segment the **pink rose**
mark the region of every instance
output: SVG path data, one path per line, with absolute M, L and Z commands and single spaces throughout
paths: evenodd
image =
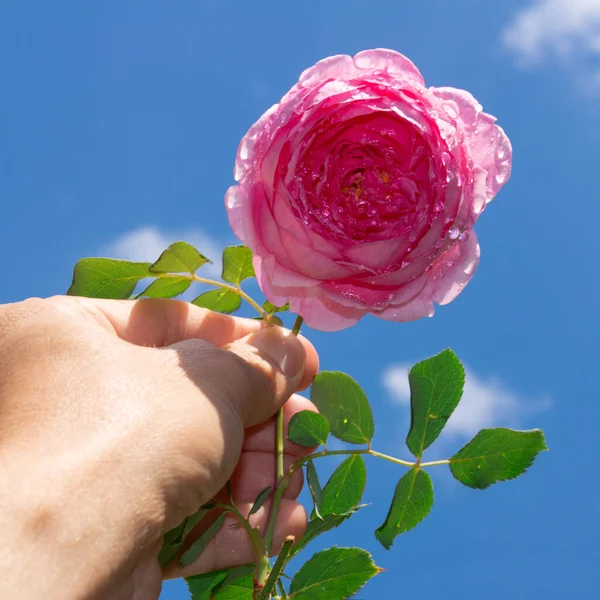
M 291 310 L 303 316 L 308 326 L 328 332 L 351 326 L 367 313 L 386 320 L 407 321 L 433 315 L 434 303 L 445 305 L 458 295 L 474 273 L 480 255 L 473 225 L 487 204 L 510 177 L 512 145 L 503 131 L 468 92 L 448 87 L 425 87 L 421 74 L 409 59 L 394 51 L 379 49 L 360 52 L 354 58 L 344 55 L 329 57 L 303 72 L 298 83 L 251 127 L 239 145 L 234 176 L 238 184 L 227 190 L 226 203 L 230 223 L 236 235 L 253 251 L 255 268 L 262 291 L 273 304 L 282 305 L 289 301 Z

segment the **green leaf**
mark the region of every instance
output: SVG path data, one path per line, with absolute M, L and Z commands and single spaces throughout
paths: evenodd
M 314 504 L 314 510 L 315 514 L 319 519 L 323 519 L 320 510 L 322 502 L 322 491 L 317 472 L 312 460 L 309 460 L 306 465 L 307 473 L 307 482 Z
M 184 540 L 187 536 L 209 511 L 209 509 L 201 509 L 183 521 L 180 525 L 165 533 L 163 541 L 163 546 L 159 554 L 158 560 L 162 568 L 166 567 L 175 557 L 179 551 Z
M 251 318 L 254 320 L 264 321 L 267 322 L 267 321 L 271 324 L 277 325 L 280 326 L 284 326 L 284 324 L 282 320 L 274 314 L 269 315 L 271 316 L 266 317 L 266 318 L 261 316 L 253 317 Z
M 194 274 L 199 267 L 207 263 L 212 263 L 209 259 L 199 253 L 197 249 L 184 241 L 179 241 L 172 244 L 164 251 L 156 262 L 150 267 L 150 271 L 154 273 L 187 273 Z
M 381 544 L 387 549 L 391 547 L 396 536 L 413 528 L 425 518 L 432 508 L 434 496 L 432 480 L 428 473 L 420 469 L 411 469 L 398 482 L 389 511 L 384 523 L 375 531 L 375 535 Z
M 179 544 L 182 539 L 183 530 L 184 531 L 187 519 L 185 519 L 182 523 L 176 527 L 168 531 L 164 535 L 163 542 L 165 545 L 174 544 Z
M 298 553 L 320 535 L 337 527 L 347 519 L 351 517 L 360 507 L 360 505 L 350 512 L 344 515 L 327 515 L 321 518 L 314 518 L 310 520 L 303 536 L 294 546 L 289 554 L 290 558 Z
M 483 429 L 466 445 L 450 459 L 450 468 L 454 477 L 466 486 L 478 489 L 484 489 L 497 482 L 515 478 L 523 474 L 533 463 L 540 451 L 548 450 L 542 430 L 519 431 L 503 428 L 496 429 Z
M 356 381 L 347 374 L 340 372 L 323 371 L 316 376 L 311 388 L 311 399 L 329 423 L 332 435 L 348 443 L 359 444 L 369 443 L 373 437 L 374 425 L 371 409 L 365 394 Z
M 254 573 L 255 565 L 251 564 L 233 568 L 214 571 L 200 575 L 185 578 L 192 596 L 192 600 L 212 600 L 217 597 L 221 600 L 226 597 L 218 594 L 222 592 L 231 584 L 241 584 L 240 580 L 245 577 Z
M 189 287 L 191 283 L 190 279 L 183 277 L 156 278 L 144 291 L 139 294 L 139 297 L 144 296 L 152 298 L 173 298 L 185 292 Z
M 225 484 L 225 488 L 229 502 L 232 506 L 234 503 L 232 496 L 231 481 L 227 480 Z
M 271 494 L 272 490 L 271 485 L 262 490 L 257 497 L 250 511 L 248 516 L 256 513 L 264 504 L 267 500 Z
M 164 568 L 170 564 L 176 557 L 180 549 L 180 545 L 175 545 L 163 544 L 158 556 L 158 561 L 161 568 Z
M 193 514 L 185 520 L 182 534 L 181 538 L 182 542 L 189 534 L 200 522 L 210 511 L 210 509 L 204 509 L 200 508 L 197 512 Z
M 413 366 L 409 374 L 409 380 L 411 392 L 411 426 L 406 441 L 409 450 L 419 459 L 422 455 L 423 451 L 437 439 L 459 402 L 462 396 L 465 377 L 464 369 L 455 353 L 448 349 L 435 356 L 420 362 Z
M 219 515 L 187 550 L 183 554 L 180 559 L 180 565 L 183 567 L 192 563 L 198 558 L 209 542 L 218 532 L 222 525 L 226 516 L 225 512 Z
M 85 258 L 78 261 L 74 269 L 73 280 L 67 294 L 73 296 L 81 296 L 93 298 L 120 299 L 126 299 L 130 297 L 139 281 L 144 278 L 152 276 L 149 270 L 150 263 L 140 263 L 104 258 Z
M 214 596 L 214 600 L 253 600 L 254 586 L 254 575 L 251 573 L 230 583 L 224 582 L 219 588 Z
M 239 295 L 226 289 L 217 289 L 209 291 L 202 294 L 192 301 L 194 305 L 209 309 L 218 312 L 229 314 L 238 310 L 241 305 L 241 299 Z
M 366 482 L 366 468 L 362 456 L 358 455 L 351 455 L 338 466 L 325 486 L 322 492 L 322 500 L 320 509 L 321 515 L 335 514 L 340 515 L 345 514 L 352 510 L 359 502 L 363 494 Z
M 304 564 L 296 574 L 291 582 L 289 596 L 290 600 L 345 600 L 362 588 L 366 582 L 380 571 L 367 551 L 357 548 L 342 548 L 334 547 L 315 554 L 308 562 Z
M 193 576 L 185 578 L 186 581 L 193 600 L 211 600 L 212 594 L 215 588 L 225 580 L 228 574 L 228 569 L 221 569 L 223 570 L 214 571 L 207 573 Z
M 255 276 L 252 260 L 252 253 L 248 247 L 243 246 L 230 246 L 225 249 L 223 253 L 223 264 L 222 279 L 227 282 L 238 285 L 244 280 Z
M 290 441 L 305 447 L 313 447 L 321 445 L 325 445 L 329 434 L 329 424 L 326 418 L 313 411 L 305 410 L 297 413 L 291 418 L 288 429 L 288 437 Z
M 267 300 L 268 301 L 265 301 L 263 305 L 263 309 L 269 314 L 273 314 L 279 312 L 283 312 L 288 311 L 290 306 L 288 301 L 285 305 L 280 307 L 274 305 Z

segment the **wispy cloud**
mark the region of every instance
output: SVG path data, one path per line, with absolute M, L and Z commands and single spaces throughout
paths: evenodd
M 202 273 L 210 277 L 219 277 L 221 272 L 221 256 L 222 250 L 226 244 L 220 242 L 198 229 L 192 229 L 177 231 L 162 230 L 155 226 L 148 225 L 124 233 L 108 244 L 102 249 L 101 253 L 109 257 L 133 261 L 143 261 L 154 262 L 165 249 L 173 242 L 183 240 L 193 245 L 203 254 L 212 260 L 214 264 L 208 264 L 202 267 Z
M 529 67 L 540 64 L 547 60 L 558 60 L 586 71 L 586 77 L 595 78 L 600 75 L 600 0 L 534 0 L 515 14 L 513 19 L 502 32 L 502 41 L 505 47 L 515 54 L 519 65 Z
M 522 426 L 524 419 L 528 416 L 548 409 L 552 405 L 548 399 L 537 399 L 525 398 L 512 391 L 498 378 L 483 378 L 477 375 L 471 370 L 467 368 L 464 393 L 460 404 L 449 420 L 442 434 L 446 439 L 453 438 L 471 439 L 481 428 L 503 426 L 516 428 Z M 382 375 L 382 382 L 392 400 L 402 405 L 410 405 L 410 389 L 408 380 L 409 364 L 396 364 L 384 371 Z

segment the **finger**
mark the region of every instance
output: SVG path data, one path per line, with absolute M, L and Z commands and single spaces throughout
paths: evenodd
M 136 345 L 156 347 L 166 347 L 185 340 L 202 339 L 217 347 L 225 346 L 266 328 L 264 322 L 253 319 L 240 318 L 211 311 L 183 301 L 163 299 L 144 299 L 135 301 L 125 300 L 109 300 L 82 298 L 68 298 L 74 301 L 97 321 L 116 333 L 121 338 Z M 313 346 L 302 335 L 297 336 L 307 348 L 311 369 L 318 370 L 318 360 Z M 297 389 L 302 390 L 309 386 L 314 375 L 300 381 Z
M 126 341 L 140 346 L 163 347 L 188 339 L 202 339 L 220 347 L 253 333 L 264 327 L 264 323 L 258 320 L 241 318 L 214 312 L 183 301 L 162 299 L 122 300 L 110 300 L 79 298 L 71 298 L 82 308 L 104 326 Z
M 188 378 L 200 388 L 208 399 L 220 405 L 224 403 L 237 414 L 243 427 L 247 428 L 264 422 L 276 412 L 300 386 L 307 385 L 314 377 L 318 368 L 318 359 L 315 349 L 306 339 L 297 337 L 283 327 L 268 327 L 219 349 L 204 343 L 188 340 L 169 347 L 167 351 L 176 352 L 178 365 L 185 371 Z
M 237 506 L 246 503 L 253 504 L 257 497 L 265 488 L 273 486 L 275 473 L 274 455 L 262 452 L 242 452 L 235 470 L 230 479 L 230 488 L 233 499 Z M 294 472 L 284 493 L 285 498 L 296 499 L 302 490 L 304 479 L 301 468 Z M 295 456 L 284 455 L 284 467 L 286 472 L 296 460 Z
M 228 514 L 223 525 L 215 537 L 209 542 L 201 555 L 194 563 L 182 568 L 178 566 L 178 561 L 174 561 L 165 570 L 163 575 L 166 579 L 189 576 L 252 563 L 256 560 L 245 529 L 238 526 L 237 520 Z M 307 518 L 304 507 L 300 504 L 290 500 L 282 499 L 279 509 L 274 534 L 271 555 L 276 555 L 280 550 L 286 538 L 291 535 L 297 540 L 301 538 L 306 528 Z M 266 526 L 269 510 L 268 503 L 249 519 L 252 526 L 259 526 L 263 535 Z M 207 525 L 203 523 L 188 536 L 185 548 L 189 547 Z M 251 506 L 239 506 L 240 512 L 246 514 Z
M 286 400 L 290 397 L 292 393 L 306 389 L 312 383 L 319 367 L 319 360 L 317 352 L 312 343 L 303 336 L 293 334 L 286 328 L 274 326 L 262 329 L 258 332 L 224 346 L 229 350 L 247 359 L 251 357 L 259 357 L 270 362 L 278 367 L 289 378 L 298 363 L 298 349 L 302 346 L 304 357 L 304 367 L 302 375 L 297 383 L 293 383 L 287 395 Z
M 312 453 L 315 448 L 307 448 L 291 442 L 288 439 L 288 429 L 291 418 L 297 413 L 305 410 L 318 412 L 316 406 L 309 400 L 298 394 L 294 394 L 283 406 L 284 430 L 284 453 L 297 457 L 302 457 Z M 275 419 L 271 419 L 266 422 L 246 430 L 243 449 L 249 451 L 270 453 L 272 461 L 275 447 Z

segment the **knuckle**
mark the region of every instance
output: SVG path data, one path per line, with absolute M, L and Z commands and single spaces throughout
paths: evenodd
M 3 338 L 12 333 L 18 336 L 20 331 L 30 323 L 35 321 L 46 311 L 46 300 L 39 298 L 29 298 L 23 301 L 0 306 L 0 334 Z
M 170 346 L 185 339 L 189 307 L 188 303 L 180 300 L 168 299 L 159 299 L 150 298 L 138 300 L 138 307 L 143 311 L 152 317 L 156 324 L 156 330 L 161 332 L 161 339 L 157 340 L 157 346 Z
M 74 317 L 80 317 L 86 314 L 85 307 L 86 298 L 77 298 L 61 295 L 55 295 L 43 300 L 44 304 L 41 310 L 45 317 L 50 318 L 50 325 L 56 319 L 60 320 L 65 319 L 71 319 Z
M 164 346 L 171 345 L 180 341 L 186 337 L 186 327 L 188 319 L 188 314 L 189 308 L 186 302 L 179 300 L 167 300 L 166 305 L 167 309 L 164 312 L 166 320 L 164 329 L 165 333 Z

